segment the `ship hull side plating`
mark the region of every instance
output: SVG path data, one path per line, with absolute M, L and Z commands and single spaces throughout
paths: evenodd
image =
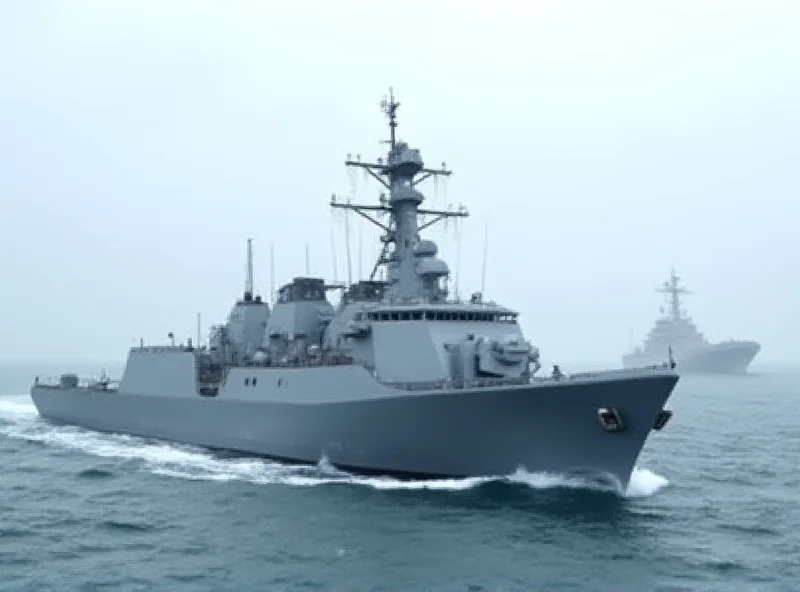
M 677 347 L 673 355 L 680 373 L 703 374 L 745 374 L 753 360 L 760 350 L 760 344 L 752 341 L 731 341 L 710 345 L 704 348 L 694 349 L 682 355 Z M 639 354 L 630 354 L 623 357 L 623 366 L 628 367 L 634 367 L 658 363 L 662 357 L 649 357 Z
M 336 393 L 324 383 L 316 390 L 320 397 L 293 396 L 286 387 L 277 396 L 273 379 L 281 371 L 258 369 L 260 388 L 243 389 L 235 379 L 236 389 L 223 390 L 217 398 L 183 395 L 146 396 L 112 391 L 34 386 L 30 393 L 41 417 L 100 431 L 122 433 L 256 454 L 288 461 L 315 463 L 324 455 L 334 466 L 356 472 L 447 477 L 508 474 L 520 467 L 530 471 L 611 475 L 624 489 L 655 419 L 679 379 L 675 373 L 631 374 L 628 378 L 573 380 L 543 385 L 487 389 L 414 392 L 394 390 L 375 383 L 372 393 Z M 615 406 L 625 422 L 625 429 L 616 433 L 605 432 L 597 418 L 598 407 Z M 372 378 L 364 369 L 343 368 L 339 371 L 357 383 Z M 308 379 L 309 370 L 295 370 L 297 379 Z

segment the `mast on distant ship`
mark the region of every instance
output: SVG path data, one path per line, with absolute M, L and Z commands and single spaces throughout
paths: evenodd
M 682 316 L 682 310 L 680 306 L 680 296 L 693 293 L 679 285 L 680 278 L 677 276 L 674 268 L 672 268 L 670 279 L 664 282 L 663 286 L 655 291 L 669 296 L 671 316 L 674 321 L 679 321 Z
M 382 230 L 382 250 L 370 274 L 370 280 L 374 279 L 380 265 L 388 265 L 387 279 L 393 296 L 402 299 L 417 298 L 425 292 L 421 279 L 415 269 L 415 249 L 420 241 L 418 232 L 446 218 L 469 216 L 463 205 L 457 210 L 444 210 L 424 209 L 419 207 L 425 197 L 414 188 L 429 177 L 450 176 L 453 171 L 447 170 L 445 163 L 439 169 L 425 168 L 419 152 L 396 138 L 397 112 L 399 106 L 390 87 L 389 98 L 382 101 L 381 106 L 389 121 L 390 133 L 389 150 L 385 163 L 380 157 L 376 163 L 362 163 L 358 154 L 355 161 L 348 155 L 345 166 L 363 169 L 389 191 L 389 199 L 382 193 L 379 205 L 362 205 L 338 202 L 334 194 L 330 205 L 335 208 L 352 210 Z M 388 223 L 377 220 L 371 213 L 390 215 Z M 418 225 L 418 216 L 432 216 L 434 217 Z M 390 243 L 394 248 L 390 254 L 389 248 Z

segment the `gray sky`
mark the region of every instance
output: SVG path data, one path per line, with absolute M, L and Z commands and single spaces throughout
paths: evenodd
M 254 238 L 257 289 L 269 293 L 269 242 L 275 242 L 277 283 L 304 273 L 305 243 L 310 244 L 312 272 L 333 280 L 330 233 L 334 228 L 340 280 L 345 278 L 344 223 L 326 205 L 332 192 L 372 202 L 378 187 L 342 166 L 347 152 L 379 157 L 387 130 L 377 104 L 391 84 L 401 100 L 399 133 L 432 165 L 445 161 L 455 172 L 444 188 L 425 183 L 429 204 L 464 203 L 473 215 L 461 227 L 460 287 L 463 294 L 479 289 L 484 223 L 490 228 L 486 295 L 521 311 L 524 330 L 546 360 L 619 363 L 632 331 L 639 342 L 658 315 L 660 296 L 654 292 L 674 264 L 694 293 L 685 306 L 709 339 L 748 338 L 762 342 L 761 363 L 800 361 L 800 207 L 797 200 L 800 175 L 800 3 L 795 0 L 484 2 L 326 2 L 7 0 L 0 4 L 0 353 L 3 359 L 121 359 L 137 339 L 162 342 L 167 331 L 192 337 L 198 310 L 205 324 L 223 321 L 243 285 L 245 238 Z M 453 228 L 432 233 L 452 270 L 457 268 Z M 372 230 L 362 227 L 364 272 L 377 251 Z M 358 224 L 351 225 L 354 270 L 358 270 Z

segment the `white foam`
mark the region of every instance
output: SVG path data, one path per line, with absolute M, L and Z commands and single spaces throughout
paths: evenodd
M 12 417 L 27 416 L 36 416 L 37 414 L 35 407 L 29 397 L 23 396 L 4 396 L 0 398 L 0 418 L 8 417 L 8 419 L 13 421 Z
M 502 482 L 526 486 L 535 489 L 567 488 L 615 491 L 613 487 L 585 479 L 544 472 L 531 473 L 521 470 L 505 476 L 423 480 L 401 480 L 389 477 L 367 477 L 352 475 L 334 468 L 323 458 L 317 466 L 284 464 L 256 458 L 219 458 L 200 448 L 151 441 L 133 436 L 103 434 L 70 426 L 54 426 L 40 419 L 29 397 L 0 397 L 0 436 L 40 443 L 57 448 L 75 450 L 99 457 L 139 463 L 149 472 L 166 477 L 217 482 L 239 481 L 257 484 L 280 484 L 297 487 L 311 487 L 336 484 L 364 486 L 379 490 L 416 490 L 457 491 L 468 490 L 490 482 Z M 667 479 L 647 469 L 635 468 L 624 496 L 631 498 L 650 497 L 669 484 Z
M 668 479 L 645 468 L 636 467 L 633 471 L 624 497 L 635 498 L 649 497 L 655 494 L 669 484 Z

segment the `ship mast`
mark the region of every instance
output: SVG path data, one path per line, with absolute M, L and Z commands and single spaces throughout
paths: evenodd
M 427 178 L 452 175 L 452 171 L 447 170 L 445 163 L 438 169 L 424 167 L 419 151 L 396 139 L 398 103 L 390 87 L 389 99 L 381 101 L 381 107 L 388 119 L 390 131 L 389 150 L 385 163 L 380 157 L 376 163 L 361 162 L 359 154 L 354 161 L 349 154 L 345 162 L 346 166 L 363 169 L 389 191 L 389 197 L 382 193 L 378 205 L 362 205 L 339 201 L 333 195 L 330 207 L 352 210 L 382 230 L 383 247 L 370 275 L 370 280 L 374 279 L 380 265 L 388 265 L 388 281 L 394 296 L 402 299 L 418 297 L 424 292 L 420 279 L 415 271 L 414 250 L 419 241 L 419 231 L 447 218 L 469 216 L 465 208 L 441 210 L 419 208 L 425 197 L 414 188 Z M 377 219 L 374 215 L 389 214 L 388 224 Z M 418 223 L 419 215 L 434 217 L 422 223 Z M 389 252 L 390 244 L 394 248 Z
M 253 292 L 254 288 L 253 273 L 252 239 L 248 238 L 247 241 L 247 266 L 245 283 L 244 300 L 248 302 L 253 299 Z
M 680 276 L 677 276 L 674 268 L 672 268 L 670 279 L 664 282 L 663 286 L 655 291 L 669 296 L 671 314 L 673 321 L 680 321 L 682 314 L 680 304 L 680 295 L 685 295 L 693 293 L 679 285 Z

